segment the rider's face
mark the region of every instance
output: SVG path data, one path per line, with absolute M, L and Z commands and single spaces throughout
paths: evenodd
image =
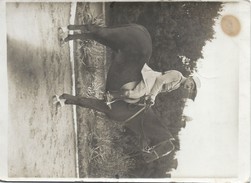
M 195 84 L 192 78 L 188 77 L 190 78 L 187 78 L 183 85 L 183 88 L 188 91 L 192 91 L 194 89 L 195 85 Z

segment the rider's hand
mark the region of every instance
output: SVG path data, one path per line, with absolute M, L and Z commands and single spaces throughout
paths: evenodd
M 154 101 L 151 96 L 148 95 L 145 97 L 146 105 L 150 106 L 154 105 Z

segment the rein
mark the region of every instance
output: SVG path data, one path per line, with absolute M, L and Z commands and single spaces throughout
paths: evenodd
M 145 153 L 151 153 L 153 152 L 156 157 L 153 159 L 149 161 L 146 162 L 149 163 L 165 156 L 166 156 L 172 152 L 175 148 L 172 142 L 170 141 L 175 139 L 169 139 L 164 141 L 163 141 L 155 145 L 148 149 L 150 150 Z M 172 144 L 172 149 L 164 154 L 160 155 L 154 150 L 155 148 L 165 143 L 166 143 L 169 142 Z
M 142 112 L 146 110 L 150 107 L 152 106 L 150 104 L 150 106 L 146 104 L 146 101 L 143 102 L 145 103 L 141 103 L 139 102 L 136 104 L 134 105 L 140 106 L 144 106 L 140 109 L 134 114 L 122 122 L 123 124 L 124 125 L 140 114 Z
M 146 112 L 146 110 L 150 107 L 152 106 L 149 106 L 145 103 L 141 104 L 139 103 L 136 105 L 142 106 L 143 106 L 143 107 L 130 117 L 124 121 L 123 120 L 122 125 L 125 125 L 129 122 L 134 118 L 144 111 Z M 141 128 L 141 137 L 143 137 L 143 139 L 147 139 L 146 138 L 143 128 L 143 116 L 141 116 L 141 122 L 140 120 L 141 126 L 140 124 Z M 144 147 L 142 147 L 142 151 L 144 151 Z
M 134 114 L 130 117 L 124 121 L 123 120 L 123 125 L 124 125 L 134 118 L 146 109 L 147 106 L 146 105 L 144 106 Z
M 169 139 L 164 141 L 163 141 L 151 147 L 146 148 L 148 149 L 143 149 L 142 152 L 139 152 L 135 154 L 132 156 L 130 157 L 133 157 L 141 155 L 143 153 L 152 154 L 152 152 L 155 156 L 156 157 L 150 160 L 146 161 L 146 163 L 149 163 L 159 159 L 160 158 L 161 158 L 170 154 L 175 148 L 172 142 L 170 141 L 173 139 Z M 171 142 L 172 146 L 173 146 L 172 149 L 164 154 L 160 155 L 154 150 L 155 148 L 167 142 Z
M 149 154 L 154 153 L 154 154 L 156 157 L 148 161 L 145 162 L 148 163 L 149 163 L 154 161 L 169 154 L 174 150 L 174 144 L 170 141 L 175 139 L 167 139 L 169 140 L 165 140 L 153 146 L 149 147 L 148 143 L 145 147 L 142 147 L 141 152 L 140 152 L 133 156 L 137 156 L 141 154 L 142 152 L 145 153 Z M 163 144 L 168 143 L 166 142 L 171 142 L 172 146 L 172 150 L 171 150 L 164 154 L 160 155 L 155 151 L 155 148 Z M 124 121 L 122 122 L 123 124 L 121 125 L 125 125 L 126 124 L 134 118 L 144 111 L 146 111 L 148 109 L 148 105 L 144 104 L 138 104 L 140 107 L 140 105 L 144 106 L 140 109 L 134 114 L 130 117 Z M 146 138 L 144 133 L 143 126 L 143 118 L 141 118 L 141 136 L 142 134 L 143 138 Z

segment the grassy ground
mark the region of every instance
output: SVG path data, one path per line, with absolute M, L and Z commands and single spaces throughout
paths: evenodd
M 104 114 L 88 109 L 77 107 L 78 123 L 78 133 L 79 155 L 80 177 L 108 177 L 112 178 L 120 176 L 121 177 L 129 177 L 128 171 L 133 165 L 133 160 L 128 158 L 128 157 L 123 151 L 122 145 L 120 145 L 124 129 L 119 125 L 116 122 L 108 120 Z M 77 95 L 102 99 L 105 86 L 105 80 L 109 62 L 106 62 L 106 58 L 110 56 L 110 51 L 103 46 L 93 41 L 86 40 L 88 41 L 75 41 L 75 47 L 76 73 L 77 82 L 76 80 L 76 87 Z M 78 3 L 76 20 L 76 24 L 96 23 L 104 26 L 104 16 L 102 13 L 102 3 Z
M 78 120 L 78 133 L 80 177 L 108 177 L 112 178 L 116 177 L 145 178 L 154 177 L 158 178 L 171 176 L 165 172 L 172 169 L 168 166 L 173 166 L 173 161 L 175 162 L 178 160 L 173 160 L 175 153 L 166 158 L 147 164 L 143 161 L 141 156 L 130 157 L 130 155 L 137 153 L 137 138 L 128 129 L 124 129 L 115 122 L 109 120 L 102 114 L 90 109 L 77 108 Z M 83 96 L 92 97 L 101 99 L 104 91 L 105 78 L 111 57 L 111 50 L 105 48 L 101 45 L 93 41 L 75 41 L 76 76 L 77 80 L 76 84 L 77 94 Z M 102 3 L 78 3 L 76 24 L 96 23 L 101 25 L 110 20 L 110 17 L 104 17 L 101 15 L 102 11 Z M 106 15 L 109 15 L 109 8 L 106 7 Z

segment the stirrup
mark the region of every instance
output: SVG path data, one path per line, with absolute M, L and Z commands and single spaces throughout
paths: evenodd
M 111 104 L 115 101 L 112 100 L 112 96 L 108 90 L 104 95 L 105 102 L 107 106 L 111 109 L 112 109 Z

